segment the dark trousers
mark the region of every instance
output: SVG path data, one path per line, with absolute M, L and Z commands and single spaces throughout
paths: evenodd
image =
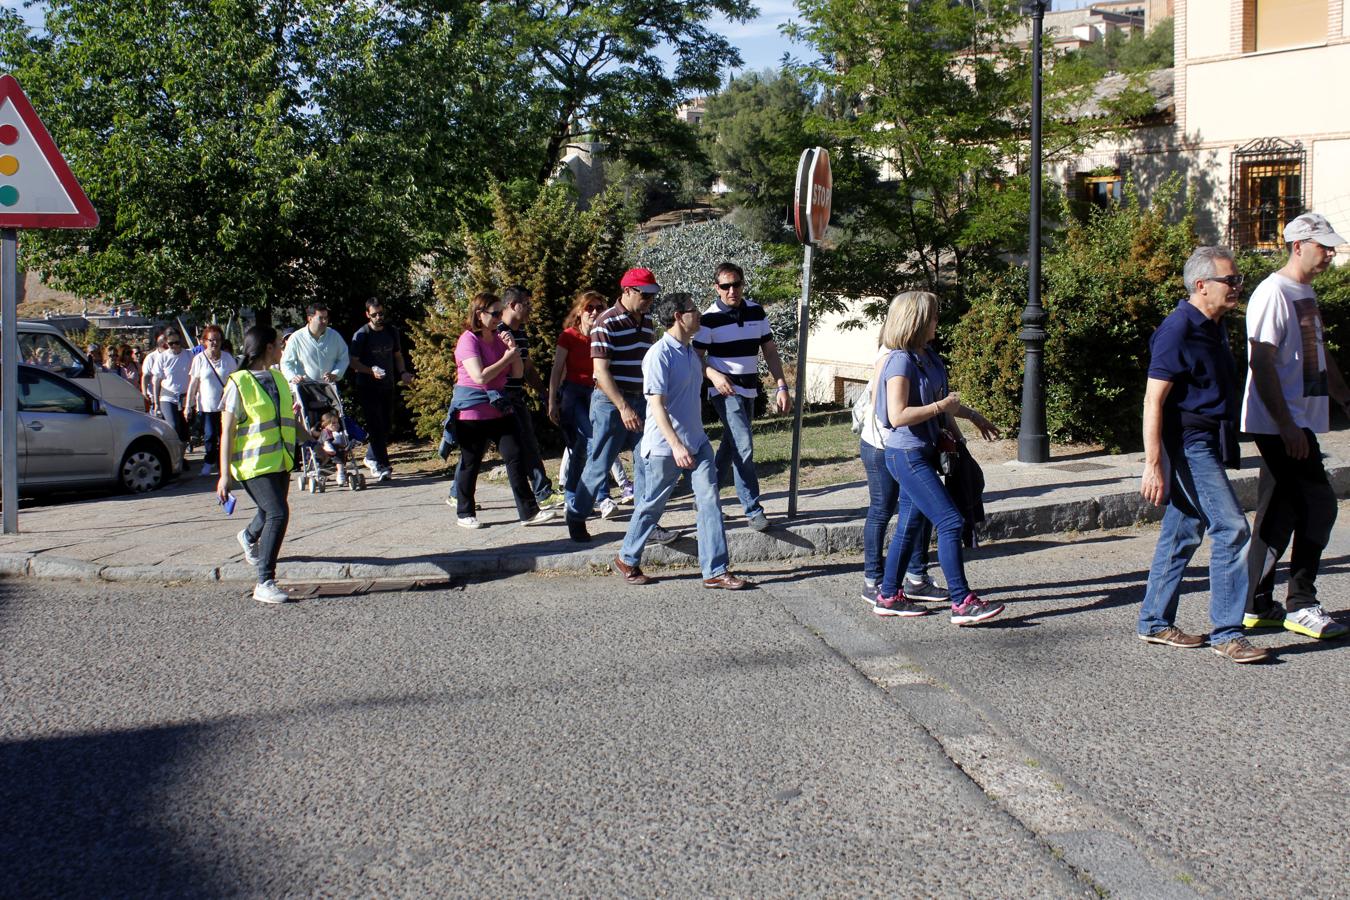
M 533 418 L 528 406 L 526 394 L 512 390 L 511 394 L 513 414 L 516 421 L 523 462 L 534 496 L 539 503 L 546 501 L 553 493 L 553 485 L 545 470 L 534 429 Z
M 1299 461 L 1289 456 L 1280 435 L 1253 435 L 1264 464 L 1260 473 L 1257 510 L 1248 555 L 1249 589 L 1245 612 L 1253 614 L 1269 610 L 1273 602 L 1276 564 L 1289 546 L 1292 537 L 1286 607 L 1290 612 L 1317 604 L 1314 582 L 1337 515 L 1337 498 L 1329 482 L 1318 443 L 1312 431 L 1304 429 L 1309 451 L 1307 457 Z
M 279 551 L 287 529 L 289 518 L 289 509 L 287 499 L 290 481 L 289 472 L 278 472 L 259 476 L 242 481 L 243 487 L 258 508 L 255 516 L 245 530 L 250 542 L 256 543 L 259 559 L 257 566 L 257 578 L 259 583 L 274 579 Z
M 388 446 L 396 394 L 395 390 L 372 386 L 363 386 L 358 388 L 358 399 L 364 412 L 369 450 L 367 457 L 373 460 L 380 469 L 389 468 Z
M 457 419 L 455 431 L 461 453 L 455 479 L 455 494 L 458 517 L 463 518 L 474 516 L 476 483 L 486 449 L 490 442 L 495 442 L 506 467 L 520 520 L 527 520 L 538 514 L 539 507 L 528 482 L 517 423 L 514 416 L 506 415 L 499 418 L 483 420 Z
M 221 411 L 203 412 L 202 417 L 204 448 L 204 463 L 213 466 L 219 466 L 221 426 Z

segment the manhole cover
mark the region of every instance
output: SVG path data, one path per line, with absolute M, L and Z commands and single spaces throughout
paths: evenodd
M 1088 462 L 1073 462 L 1064 464 L 1052 465 L 1050 468 L 1063 471 L 1072 472 L 1081 472 L 1108 469 L 1112 467 L 1106 465 Z

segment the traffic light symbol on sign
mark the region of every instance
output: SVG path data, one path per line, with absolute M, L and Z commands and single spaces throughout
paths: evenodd
M 10 153 L 4 151 L 0 157 L 0 176 L 9 177 L 17 174 L 20 168 L 19 159 Z M 12 207 L 20 200 L 20 194 L 18 188 L 12 184 L 0 184 L 0 207 Z M 0 125 L 0 147 L 7 148 L 11 147 L 19 140 L 19 130 L 11 124 Z

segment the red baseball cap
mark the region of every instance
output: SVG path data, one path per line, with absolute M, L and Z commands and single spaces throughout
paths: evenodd
M 633 268 L 626 271 L 622 277 L 620 283 L 622 288 L 633 288 L 643 293 L 659 293 L 662 289 L 655 279 L 654 274 L 647 268 Z

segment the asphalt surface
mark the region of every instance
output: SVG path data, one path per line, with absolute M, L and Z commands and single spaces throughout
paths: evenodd
M 0 895 L 12 896 L 622 894 L 993 896 L 1346 896 L 1347 645 L 1273 634 L 1259 641 L 1281 649 L 1275 665 L 1242 668 L 1210 653 L 1143 645 L 1132 634 L 1156 528 L 992 544 L 971 557 L 971 583 L 1010 608 L 991 626 L 958 630 L 938 615 L 912 620 L 878 619 L 857 597 L 860 565 L 851 558 L 760 566 L 756 592 L 705 592 L 689 570 L 662 572 L 659 584 L 631 589 L 615 577 L 518 577 L 446 590 L 319 598 L 276 609 L 251 603 L 236 586 L 170 587 L 20 579 L 0 580 Z M 1344 620 L 1350 604 L 1350 542 L 1338 532 L 1319 585 L 1326 607 Z M 1179 625 L 1204 631 L 1203 568 L 1196 567 Z

